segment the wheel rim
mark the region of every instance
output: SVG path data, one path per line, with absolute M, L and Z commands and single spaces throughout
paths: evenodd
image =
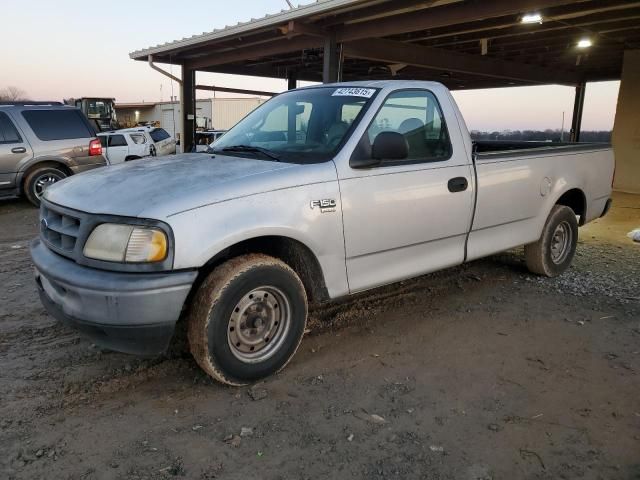
M 556 227 L 551 240 L 551 259 L 556 264 L 560 264 L 565 261 L 571 250 L 573 233 L 571 227 L 568 222 L 563 221 Z
M 37 198 L 41 198 L 45 190 L 51 185 L 62 179 L 63 177 L 59 175 L 49 173 L 41 176 L 36 179 L 34 186 L 34 192 Z
M 284 341 L 291 325 L 291 307 L 287 296 L 278 288 L 271 286 L 265 286 L 254 289 L 243 296 L 234 308 L 230 317 L 227 332 L 229 347 L 236 358 L 246 363 L 256 363 L 265 361 L 276 353 Z

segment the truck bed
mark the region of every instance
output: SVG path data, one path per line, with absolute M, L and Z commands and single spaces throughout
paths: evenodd
M 521 141 L 504 141 L 481 140 L 477 141 L 473 141 L 474 151 L 478 154 L 499 154 L 515 152 L 519 155 L 528 151 L 534 151 L 538 153 L 542 150 L 549 153 L 553 152 L 564 153 L 579 151 L 611 148 L 611 145 L 606 143 L 586 143 L 564 142 Z

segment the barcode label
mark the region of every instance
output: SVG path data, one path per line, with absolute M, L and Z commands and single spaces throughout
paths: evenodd
M 367 98 L 371 98 L 375 92 L 375 89 L 350 87 L 351 88 L 338 88 L 333 92 L 332 96 L 351 96 Z

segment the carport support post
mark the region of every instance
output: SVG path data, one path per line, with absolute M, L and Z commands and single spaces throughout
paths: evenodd
M 297 73 L 295 70 L 291 70 L 287 72 L 287 80 L 288 84 L 287 89 L 290 90 L 297 88 Z
M 586 90 L 586 82 L 583 81 L 575 87 L 575 97 L 571 130 L 571 134 L 570 138 L 571 142 L 579 142 L 584 105 L 585 94 Z
M 196 109 L 195 108 L 195 70 L 188 69 L 183 64 L 182 69 L 181 102 L 181 117 L 182 125 L 180 142 L 181 144 L 182 152 L 190 152 L 195 142 Z
M 337 82 L 339 78 L 340 62 L 340 57 L 335 32 L 334 32 L 325 38 L 323 58 L 323 83 L 330 83 Z

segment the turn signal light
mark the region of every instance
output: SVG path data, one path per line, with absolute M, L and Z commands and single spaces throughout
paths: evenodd
M 102 155 L 102 147 L 101 143 L 99 139 L 95 139 L 90 141 L 89 148 L 89 156 L 95 156 Z

